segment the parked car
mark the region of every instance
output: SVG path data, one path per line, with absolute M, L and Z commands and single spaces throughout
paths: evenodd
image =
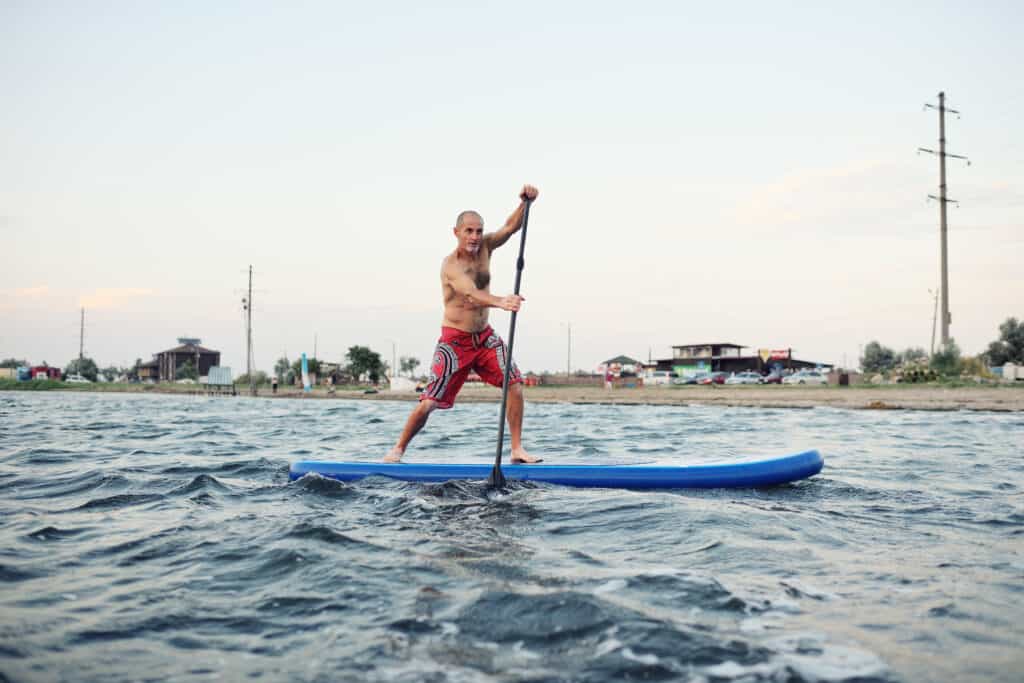
M 827 379 L 824 374 L 816 370 L 802 370 L 782 379 L 782 384 L 828 384 Z
M 779 373 L 772 372 L 762 378 L 763 383 L 768 384 L 781 384 L 783 379 L 783 375 Z
M 79 374 L 71 374 L 66 377 L 64 381 L 68 383 L 91 383 L 91 381 L 84 377 Z
M 684 375 L 673 380 L 673 385 L 689 385 L 698 384 L 700 379 L 709 373 L 703 372 L 696 372 L 698 373 Z
M 712 372 L 699 379 L 697 383 L 703 385 L 718 384 L 724 384 L 725 380 L 728 375 L 726 372 Z
M 669 371 L 662 371 L 654 370 L 644 377 L 644 384 L 649 386 L 660 385 L 670 385 L 678 376 L 675 372 Z
M 762 383 L 763 379 L 760 374 L 754 371 L 744 371 L 727 378 L 724 383 L 728 385 L 751 384 L 758 384 Z

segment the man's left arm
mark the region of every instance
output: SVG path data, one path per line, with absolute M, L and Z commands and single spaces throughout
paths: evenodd
M 521 202 L 507 219 L 501 229 L 497 231 L 484 236 L 484 240 L 489 250 L 493 250 L 501 246 L 516 232 L 520 229 L 523 215 L 527 201 L 531 201 L 535 200 L 539 193 L 536 187 L 529 185 L 524 185 L 520 195 Z

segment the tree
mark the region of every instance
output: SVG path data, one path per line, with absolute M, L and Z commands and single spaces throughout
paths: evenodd
M 112 365 L 99 371 L 108 382 L 114 382 L 121 373 L 122 375 L 122 370 L 117 367 Z
M 400 366 L 401 372 L 407 374 L 412 377 L 416 369 L 420 364 L 420 360 L 417 358 L 409 356 L 400 358 Z
M 90 358 L 81 358 L 81 361 L 77 358 L 70 362 L 65 369 L 65 375 L 78 374 L 93 382 L 97 381 L 98 369 L 96 363 Z
M 257 371 L 253 373 L 253 377 L 257 386 L 269 383 L 268 375 L 263 371 Z M 235 385 L 247 385 L 250 383 L 248 373 L 243 373 L 233 381 Z
M 906 364 L 918 361 L 926 361 L 928 358 L 928 353 L 922 348 L 919 347 L 915 348 L 907 348 L 895 357 L 899 364 Z
M 28 367 L 28 362 L 24 360 L 20 360 L 13 358 L 7 358 L 0 362 L 0 368 L 7 368 Z
M 364 374 L 368 375 L 371 382 L 377 383 L 380 377 L 384 372 L 385 366 L 379 354 L 363 346 L 354 346 L 349 348 L 346 357 L 349 362 L 347 369 L 352 376 L 358 379 Z
M 124 371 L 129 380 L 139 380 L 139 369 L 142 364 L 142 359 L 138 357 L 135 361 L 133 366 L 129 368 L 125 368 Z
M 874 372 L 880 372 L 891 369 L 896 365 L 896 356 L 892 349 L 883 346 L 877 341 L 871 341 L 864 348 L 864 355 L 860 360 L 860 364 L 863 371 L 867 373 Z
M 320 372 L 320 360 L 313 358 L 307 359 L 308 373 L 319 376 Z M 294 374 L 293 377 L 301 377 L 301 357 L 291 364 L 291 369 Z
M 198 373 L 191 359 L 187 359 L 184 364 L 175 369 L 175 379 L 187 379 L 198 380 Z
M 998 340 L 990 343 L 985 355 L 989 364 L 993 366 L 1000 366 L 1007 362 L 1024 363 L 1024 320 L 1018 321 L 1015 317 L 1010 317 L 999 326 L 1000 336 Z
M 961 351 L 954 341 L 951 337 L 949 342 L 939 351 L 934 354 L 931 360 L 931 368 L 940 374 L 949 376 L 958 375 L 961 370 Z
M 290 369 L 290 364 L 287 357 L 283 356 L 278 359 L 274 366 L 273 373 L 279 380 L 284 381 Z

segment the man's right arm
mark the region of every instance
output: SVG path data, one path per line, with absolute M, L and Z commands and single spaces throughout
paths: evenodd
M 447 282 L 454 290 L 458 294 L 467 298 L 477 305 L 483 307 L 493 307 L 512 312 L 518 311 L 524 298 L 516 295 L 510 295 L 503 297 L 499 297 L 477 287 L 472 279 L 463 272 L 447 267 L 444 271 Z

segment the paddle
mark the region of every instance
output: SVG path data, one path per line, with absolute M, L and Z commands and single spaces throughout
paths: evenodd
M 488 482 L 491 488 L 504 488 L 506 481 L 501 469 L 502 452 L 510 374 L 513 363 L 513 348 L 517 316 L 517 312 L 513 311 L 511 315 L 510 329 L 508 337 L 507 352 L 504 374 L 495 463 Z M 528 220 L 530 207 L 532 200 L 524 197 L 526 203 L 523 212 L 521 227 L 521 236 L 514 290 L 515 295 L 519 296 L 522 273 L 524 266 L 524 254 Z

